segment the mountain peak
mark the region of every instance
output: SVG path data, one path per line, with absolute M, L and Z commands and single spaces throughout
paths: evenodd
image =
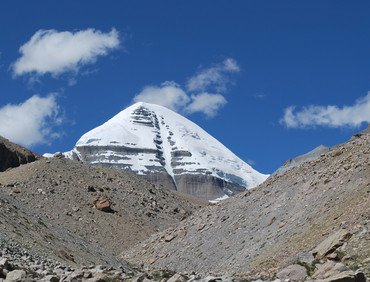
M 134 172 L 162 185 L 209 200 L 231 195 L 236 192 L 257 186 L 268 177 L 256 171 L 249 165 L 244 162 L 218 141 L 197 125 L 179 114 L 162 106 L 142 102 L 138 102 L 130 106 L 103 124 L 83 135 L 78 141 L 72 152 L 66 155 L 88 163 L 103 165 Z

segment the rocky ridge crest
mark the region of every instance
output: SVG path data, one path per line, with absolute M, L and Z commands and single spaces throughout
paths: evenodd
M 7 139 L 0 136 L 0 172 L 4 171 L 10 168 L 18 167 L 22 164 L 33 162 L 39 158 L 39 156 L 24 148 L 18 145 L 11 142 Z

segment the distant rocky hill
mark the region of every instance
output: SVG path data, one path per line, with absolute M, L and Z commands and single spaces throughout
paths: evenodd
M 321 145 L 307 153 L 296 157 L 292 159 L 287 160 L 274 174 L 279 174 L 279 175 L 283 174 L 287 171 L 304 163 L 310 161 L 312 161 L 320 157 L 321 155 L 326 153 L 330 151 L 330 148 L 323 145 Z
M 20 146 L 10 142 L 10 141 L 0 136 L 0 172 L 9 169 L 7 168 L 12 168 L 20 166 L 21 164 L 25 164 L 37 160 L 38 156 L 30 151 Z
M 239 158 L 218 141 L 194 123 L 182 116 L 164 107 L 146 103 L 136 103 L 119 113 L 107 122 L 83 135 L 78 141 L 72 151 L 65 153 L 66 157 L 88 163 L 137 173 L 154 183 L 160 184 L 171 189 L 207 200 L 213 200 L 230 196 L 234 194 L 254 187 L 263 182 L 268 176 L 258 172 Z
M 370 135 L 368 130 L 354 136 L 347 144 L 339 145 L 311 160 L 294 167 L 281 174 L 275 174 L 257 188 L 250 190 L 212 206 L 206 207 L 180 223 L 177 227 L 153 235 L 147 240 L 122 255 L 130 263 L 142 264 L 149 269 L 165 267 L 176 271 L 220 275 L 235 275 L 251 280 L 259 278 L 272 280 L 276 278 L 300 281 L 307 279 L 328 279 L 326 281 L 365 281 L 364 273 L 369 277 L 370 270 Z

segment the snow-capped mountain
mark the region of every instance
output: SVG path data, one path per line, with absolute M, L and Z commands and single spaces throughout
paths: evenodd
M 210 200 L 229 196 L 236 192 L 254 187 L 263 182 L 269 176 L 260 173 L 244 162 L 218 141 L 198 126 L 184 117 L 162 106 L 139 102 L 125 109 L 103 124 L 83 135 L 78 141 L 72 151 L 64 153 L 67 157 L 88 163 L 101 165 L 131 171 L 144 176 L 149 180 L 167 187 L 205 199 Z

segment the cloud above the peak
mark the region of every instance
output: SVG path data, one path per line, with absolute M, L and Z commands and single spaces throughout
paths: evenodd
M 180 111 L 189 103 L 190 99 L 183 89 L 179 85 L 174 82 L 166 81 L 160 86 L 146 86 L 139 94 L 134 97 L 134 102 L 144 102 L 151 103 L 164 106 L 171 109 L 175 111 Z
M 21 55 L 11 66 L 14 76 L 18 76 L 28 74 L 34 74 L 41 75 L 50 74 L 56 76 L 66 72 L 78 72 L 82 66 L 95 63 L 98 57 L 105 56 L 111 51 L 119 47 L 120 41 L 118 32 L 113 28 L 110 32 L 106 33 L 93 29 L 88 29 L 74 32 L 66 31 L 61 32 L 54 30 L 38 30 L 31 38 L 31 39 L 20 47 L 19 51 Z
M 187 90 L 191 92 L 200 91 L 205 91 L 210 88 L 214 88 L 214 90 L 219 91 L 225 91 L 227 88 L 227 86 L 230 82 L 230 73 L 236 73 L 240 72 L 240 68 L 238 64 L 234 59 L 230 58 L 226 58 L 223 62 L 201 70 L 193 76 L 188 79 L 187 86 Z
M 22 103 L 18 104 L 8 104 L 0 108 L 0 135 L 16 143 L 27 147 L 42 144 L 46 144 L 57 137 L 58 137 L 58 133 L 54 131 L 54 126 L 61 124 L 61 119 L 59 115 L 59 107 L 56 100 L 56 95 L 51 94 L 43 98 L 42 96 L 35 95 Z
M 185 111 L 191 114 L 198 112 L 204 113 L 206 116 L 210 118 L 215 116 L 220 108 L 227 104 L 225 97 L 220 94 L 213 94 L 204 92 L 196 95 L 192 95 L 191 98 L 191 103 L 186 106 Z
M 211 67 L 201 70 L 195 75 L 188 80 L 185 88 L 173 81 L 167 81 L 158 86 L 147 86 L 138 94 L 133 99 L 134 102 L 145 102 L 152 103 L 164 106 L 180 113 L 186 114 L 203 113 L 207 118 L 211 118 L 217 115 L 219 110 L 228 102 L 224 96 L 230 81 L 230 74 L 240 72 L 240 68 L 237 62 L 231 58 L 226 58 L 222 63 L 216 64 Z
M 305 128 L 321 126 L 336 128 L 348 126 L 351 127 L 357 127 L 366 122 L 370 123 L 370 91 L 366 96 L 356 100 L 354 104 L 350 106 L 342 106 L 342 107 L 334 105 L 324 106 L 310 105 L 297 110 L 296 106 L 291 106 L 285 109 L 283 117 L 280 122 L 288 128 Z

